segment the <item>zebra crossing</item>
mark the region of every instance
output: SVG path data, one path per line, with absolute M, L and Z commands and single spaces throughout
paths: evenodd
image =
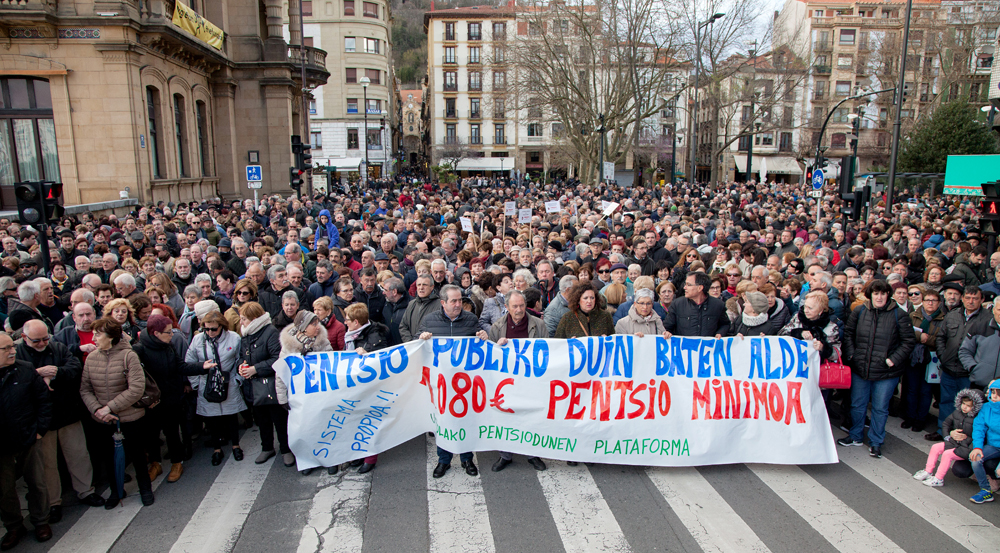
M 241 441 L 249 459 L 239 463 L 230 458 L 220 467 L 210 467 L 207 449 L 190 461 L 180 483 L 165 484 L 162 476 L 155 481 L 156 505 L 142 509 L 133 483 L 122 506 L 113 510 L 66 505 L 64 520 L 53 526 L 55 537 L 43 545 L 26 538 L 17 551 L 92 552 L 114 551 L 185 552 L 351 552 L 406 551 L 494 553 L 500 551 L 635 551 L 773 552 L 794 551 L 885 552 L 914 551 L 996 551 L 1000 540 L 1000 503 L 976 506 L 967 501 L 976 484 L 949 476 L 943 489 L 921 486 L 910 475 L 923 466 L 930 445 L 918 434 L 898 429 L 891 418 L 882 460 L 869 457 L 865 448 L 839 448 L 840 464 L 811 466 L 737 465 L 690 468 L 568 465 L 561 461 L 548 461 L 548 471 L 534 471 L 521 456 L 501 474 L 489 471 L 497 452 L 476 453 L 480 477 L 467 477 L 455 458 L 452 469 L 441 480 L 430 477 L 437 460 L 434 439 L 423 435 L 380 456 L 378 469 L 362 476 L 352 469 L 332 475 L 320 470 L 306 477 L 274 460 L 259 466 L 250 461 L 260 442 L 256 429 L 248 430 Z

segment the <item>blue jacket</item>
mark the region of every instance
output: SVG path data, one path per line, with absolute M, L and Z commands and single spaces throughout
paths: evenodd
M 991 445 L 995 447 L 1000 447 L 1000 402 L 993 401 L 989 401 L 989 396 L 992 390 L 1000 390 L 1000 380 L 995 380 L 986 390 L 988 403 L 984 405 L 976 417 L 973 426 L 972 443 L 973 449 L 982 449 L 984 445 Z
M 333 223 L 333 218 L 329 210 L 323 208 L 317 218 L 318 223 L 319 217 L 326 216 L 329 222 L 324 226 L 319 222 L 315 234 L 313 249 L 317 248 L 321 238 L 325 237 L 329 238 L 330 246 L 331 249 L 340 247 L 340 238 L 339 231 Z

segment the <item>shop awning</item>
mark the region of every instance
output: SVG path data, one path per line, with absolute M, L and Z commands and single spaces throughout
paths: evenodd
M 511 158 L 478 157 L 476 158 L 467 158 L 459 160 L 456 166 L 456 171 L 509 171 L 514 168 L 515 160 Z
M 334 158 L 330 159 L 318 159 L 313 162 L 316 167 L 329 166 L 328 171 L 335 172 L 352 171 L 356 172 L 360 170 L 360 165 L 364 162 L 364 158 Z
M 795 158 L 784 156 L 774 156 L 754 155 L 753 160 L 753 170 L 756 175 L 761 166 L 759 161 L 766 158 L 766 168 L 767 174 L 800 174 L 804 171 L 798 162 Z M 738 153 L 733 155 L 735 163 L 739 172 L 745 173 L 747 168 L 747 157 L 745 153 Z

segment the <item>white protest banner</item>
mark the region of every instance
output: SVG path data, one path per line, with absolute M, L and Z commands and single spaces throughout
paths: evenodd
M 504 216 L 513 216 L 517 215 L 517 207 L 516 202 L 512 201 L 504 202 Z
M 546 213 L 557 213 L 561 210 L 561 206 L 559 200 L 553 200 L 551 201 L 546 201 L 544 205 L 545 205 Z
M 604 201 L 602 204 L 603 216 L 609 216 L 621 205 L 616 202 L 610 202 Z
M 462 226 L 462 231 L 473 232 L 473 225 L 471 219 L 466 217 L 460 217 L 460 221 Z
M 518 210 L 518 224 L 530 224 L 532 215 L 532 210 L 529 208 L 523 208 Z
M 512 340 L 504 346 L 472 338 L 441 338 L 411 342 L 362 356 L 352 352 L 331 352 L 285 357 L 273 366 L 287 387 L 290 409 L 288 422 L 289 442 L 300 468 L 331 466 L 385 451 L 427 431 L 435 431 L 438 446 L 453 452 L 500 450 L 564 460 L 633 465 L 690 466 L 736 463 L 811 464 L 838 462 L 835 445 L 819 385 L 819 356 L 807 342 L 781 337 L 723 339 L 618 335 L 577 339 Z

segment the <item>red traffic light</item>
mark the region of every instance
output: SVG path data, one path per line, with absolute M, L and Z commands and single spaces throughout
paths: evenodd
M 984 216 L 1000 217 L 1000 199 L 988 199 L 980 202 L 980 214 Z

